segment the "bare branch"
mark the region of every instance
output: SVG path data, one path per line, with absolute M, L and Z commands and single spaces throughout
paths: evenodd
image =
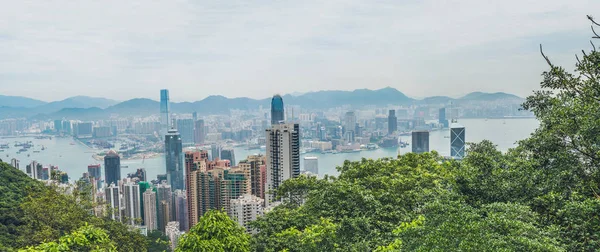
M 593 48 L 593 51 L 596 51 L 596 48 L 593 42 L 590 40 L 590 42 Z
M 594 24 L 598 26 L 600 26 L 600 24 L 596 22 L 595 22 L 593 17 L 589 15 L 587 15 L 587 18 Z
M 579 65 L 581 65 L 581 63 L 580 59 L 579 59 L 577 54 L 575 54 L 576 58 L 576 60 L 577 60 Z
M 591 28 L 591 29 L 595 36 L 591 37 L 594 38 L 600 38 L 600 35 L 597 34 L 594 29 L 592 25 Z
M 549 66 L 553 67 L 552 63 L 551 62 L 547 56 L 543 53 L 543 49 L 541 43 L 540 45 L 540 52 L 543 57 L 546 61 Z

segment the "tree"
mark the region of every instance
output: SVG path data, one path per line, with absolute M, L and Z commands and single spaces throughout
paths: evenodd
M 175 251 L 228 251 L 237 252 L 250 251 L 249 235 L 245 232 L 246 230 L 237 223 L 229 218 L 226 213 L 216 210 L 211 210 L 203 215 L 199 220 L 198 224 L 192 227 L 190 231 L 182 236 L 179 240 L 178 245 Z
M 107 233 L 102 229 L 85 224 L 77 230 L 60 238 L 57 242 L 45 242 L 35 247 L 31 247 L 19 250 L 24 252 L 31 251 L 80 251 L 103 252 L 108 252 L 117 251 L 115 244 L 110 239 Z
M 148 252 L 157 252 L 170 251 L 169 245 L 170 245 L 169 239 L 165 234 L 160 231 L 156 230 L 152 230 L 154 231 L 149 231 L 147 235 L 147 242 Z

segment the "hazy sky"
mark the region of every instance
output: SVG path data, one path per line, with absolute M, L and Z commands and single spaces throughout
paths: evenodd
M 351 90 L 361 88 L 373 89 L 391 86 L 413 97 L 436 95 L 458 96 L 473 91 L 503 91 L 525 96 L 539 86 L 541 72 L 547 68 L 537 46 L 542 43 L 551 59 L 571 69 L 575 61 L 574 55 L 582 49 L 590 49 L 590 24 L 585 14 L 600 16 L 600 0 L 499 0 L 495 1 L 477 0 L 392 0 L 386 1 L 364 0 L 315 0 L 287 1 L 244 0 L 208 1 L 24 1 L 0 0 L 0 94 L 26 96 L 48 101 L 79 95 L 95 96 L 123 100 L 140 96 L 159 100 L 159 88 L 169 88 L 172 101 L 197 100 L 216 94 L 232 97 L 264 98 L 274 94 L 323 90 Z

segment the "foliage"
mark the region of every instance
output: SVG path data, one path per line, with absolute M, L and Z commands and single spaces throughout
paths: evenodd
M 187 233 L 182 236 L 179 240 L 178 245 L 175 251 L 230 251 L 235 252 L 250 251 L 249 241 L 250 237 L 246 234 L 245 229 L 236 222 L 230 219 L 226 213 L 216 210 L 211 210 L 202 216 L 194 227 Z
M 149 231 L 147 235 L 147 242 L 148 252 L 157 252 L 170 251 L 170 247 L 169 246 L 170 244 L 169 239 L 165 234 L 160 231 L 156 230 L 152 230 L 154 231 Z
M 58 242 L 44 242 L 38 246 L 20 250 L 24 252 L 31 251 L 78 251 L 105 252 L 117 251 L 115 244 L 110 239 L 107 233 L 102 229 L 91 226 L 86 224 L 75 231 L 60 238 Z

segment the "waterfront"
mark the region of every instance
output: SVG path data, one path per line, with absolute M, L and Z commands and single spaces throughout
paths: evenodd
M 21 171 L 33 160 L 40 162 L 45 166 L 56 165 L 62 170 L 67 172 L 71 179 L 77 179 L 86 171 L 89 164 L 104 163 L 95 160 L 92 155 L 97 151 L 69 138 L 35 139 L 31 136 L 21 138 L 12 138 L 0 139 L 0 143 L 10 143 L 10 148 L 0 153 L 0 159 L 8 163 L 12 157 L 20 160 Z M 500 150 L 505 151 L 515 146 L 517 141 L 528 137 L 538 125 L 537 119 L 527 119 L 463 119 L 458 122 L 466 127 L 466 142 L 478 142 L 485 139 L 490 140 L 497 145 Z M 301 158 L 301 168 L 303 164 L 303 156 L 314 156 L 318 158 L 319 175 L 338 175 L 336 167 L 342 165 L 345 160 L 356 161 L 366 158 L 396 157 L 400 153 L 406 153 L 411 151 L 410 145 L 405 148 L 381 148 L 376 150 L 347 153 L 330 154 L 312 153 L 303 154 Z M 165 173 L 165 160 L 163 154 L 153 158 L 130 160 L 123 160 L 121 165 L 129 168 L 122 168 L 122 177 L 126 177 L 127 173 L 133 173 L 138 168 L 146 168 L 148 179 L 155 179 L 157 174 Z M 430 150 L 436 150 L 442 155 L 449 155 L 449 130 L 443 130 L 430 132 Z M 260 152 L 260 150 L 247 150 L 243 147 L 234 148 L 236 162 L 243 160 L 246 156 Z M 17 154 L 18 148 L 13 146 L 15 141 L 21 142 L 32 141 L 36 146 L 27 152 Z M 411 136 L 402 136 L 400 140 L 411 143 Z M 46 149 L 37 153 L 33 153 L 34 149 L 39 151 L 42 145 Z

